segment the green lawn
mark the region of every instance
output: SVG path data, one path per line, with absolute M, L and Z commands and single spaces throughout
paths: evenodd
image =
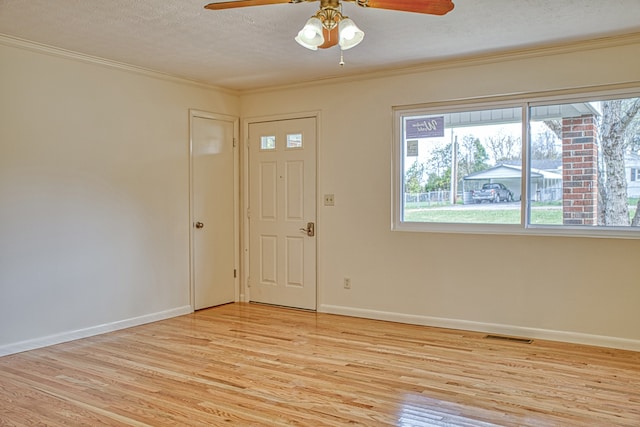
M 429 222 L 452 223 L 500 224 L 520 224 L 520 219 L 521 215 L 519 206 L 513 204 L 513 208 L 509 207 L 497 207 L 493 209 L 484 205 L 476 207 L 470 206 L 457 206 L 445 207 L 423 207 L 419 208 L 405 209 L 405 215 L 404 220 L 408 222 Z M 540 225 L 562 225 L 562 210 L 561 206 L 547 206 L 532 206 L 531 215 L 531 224 Z M 630 219 L 634 216 L 636 210 L 634 205 L 630 210 Z
M 504 224 L 520 224 L 520 213 L 519 209 L 500 210 L 478 209 L 451 207 L 450 209 L 444 208 L 436 208 L 406 209 L 404 220 L 410 222 L 430 222 L 453 223 L 481 223 Z

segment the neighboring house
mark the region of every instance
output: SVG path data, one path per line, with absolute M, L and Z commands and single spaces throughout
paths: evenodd
M 626 156 L 625 157 L 625 170 L 627 181 L 627 191 L 628 197 L 640 197 L 640 156 L 635 154 L 631 154 Z
M 541 160 L 532 162 L 531 189 L 531 199 L 537 201 L 545 201 L 562 200 L 562 160 Z M 480 187 L 485 183 L 500 182 L 512 191 L 515 200 L 520 200 L 522 186 L 520 161 L 506 161 L 489 169 L 474 173 L 463 177 L 463 192 L 469 192 Z M 628 154 L 625 157 L 625 174 L 627 182 L 627 197 L 640 197 L 640 155 Z
M 514 200 L 520 200 L 522 196 L 522 167 L 519 165 L 512 165 L 501 163 L 489 169 L 474 173 L 463 177 L 463 193 L 469 192 L 480 187 L 485 183 L 503 183 L 513 194 Z M 531 168 L 531 196 L 533 200 L 540 201 L 562 200 L 562 174 L 555 163 L 560 164 L 560 160 L 551 165 L 555 167 L 555 171 L 551 171 L 542 169 Z

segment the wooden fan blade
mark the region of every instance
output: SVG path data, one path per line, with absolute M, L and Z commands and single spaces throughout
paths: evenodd
M 214 10 L 218 10 L 243 7 L 254 6 L 269 5 L 273 4 L 290 3 L 294 2 L 291 0 L 238 0 L 236 1 L 228 1 L 216 3 L 211 3 L 206 5 L 204 9 Z
M 450 0 L 369 0 L 365 7 L 377 8 L 391 10 L 411 12 L 436 15 L 444 15 L 451 11 L 454 7 L 454 3 Z

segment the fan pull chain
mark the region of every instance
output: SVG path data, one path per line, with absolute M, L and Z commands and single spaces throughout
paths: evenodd
M 344 52 L 342 48 L 340 50 L 340 61 L 339 63 L 340 67 L 344 67 L 344 59 L 343 52 Z M 340 13 L 342 13 L 342 3 L 339 3 L 340 9 Z

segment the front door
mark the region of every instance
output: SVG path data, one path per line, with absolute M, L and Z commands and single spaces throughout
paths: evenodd
M 236 299 L 236 230 L 235 163 L 234 132 L 237 125 L 233 119 L 217 119 L 204 113 L 192 113 L 191 121 L 192 191 L 192 274 L 193 302 L 195 310 L 232 302 Z
M 249 281 L 251 301 L 313 310 L 316 310 L 316 240 L 315 236 L 316 206 L 316 119 L 312 117 L 249 124 Z

